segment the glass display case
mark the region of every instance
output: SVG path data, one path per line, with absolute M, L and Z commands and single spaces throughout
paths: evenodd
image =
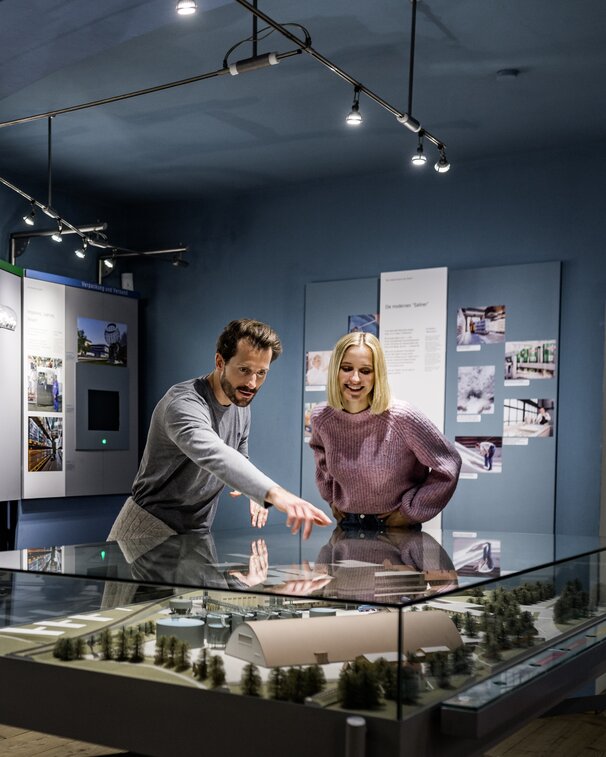
M 242 531 L 73 546 L 60 545 L 0 553 L 0 663 L 3 721 L 152 755 L 195 754 L 201 746 L 221 748 L 229 738 L 232 753 L 254 753 L 276 739 L 287 741 L 290 753 L 332 755 L 363 746 L 367 754 L 480 754 L 527 718 L 540 714 L 600 675 L 606 667 L 606 606 L 603 583 L 605 553 L 599 540 L 520 534 L 433 534 L 415 530 L 378 532 L 335 529 L 330 535 L 317 529 L 307 543 L 274 526 L 261 532 Z

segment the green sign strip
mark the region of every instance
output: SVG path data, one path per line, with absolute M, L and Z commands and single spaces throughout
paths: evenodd
M 13 265 L 5 261 L 0 260 L 0 270 L 5 270 L 18 276 L 23 277 L 23 269 L 19 267 Z

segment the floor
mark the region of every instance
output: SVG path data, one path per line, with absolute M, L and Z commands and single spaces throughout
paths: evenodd
M 582 713 L 584 714 L 562 715 L 534 720 L 519 731 L 488 751 L 484 757 L 548 757 L 606 757 L 606 714 Z
M 565 715 L 535 720 L 487 752 L 484 757 L 606 757 L 606 718 L 604 714 L 584 713 L 586 714 Z M 61 738 L 23 729 L 0 725 L 0 757 L 102 757 L 113 755 L 136 757 L 133 753 Z

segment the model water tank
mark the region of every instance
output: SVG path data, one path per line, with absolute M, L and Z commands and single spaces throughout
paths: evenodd
M 224 649 L 231 634 L 230 627 L 216 621 L 208 621 L 206 627 L 206 642 L 209 647 L 213 649 Z
M 192 607 L 192 599 L 176 598 L 171 598 L 169 601 L 169 605 L 171 614 L 183 615 L 190 614 Z
M 309 617 L 314 618 L 334 616 L 336 615 L 336 609 L 328 607 L 312 607 L 309 612 Z
M 156 638 L 165 637 L 175 637 L 180 641 L 186 642 L 190 647 L 195 648 L 203 646 L 204 640 L 204 621 L 197 619 L 180 616 L 174 616 L 164 619 L 158 620 L 156 624 Z

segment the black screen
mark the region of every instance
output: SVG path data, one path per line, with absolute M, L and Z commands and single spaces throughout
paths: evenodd
M 88 390 L 88 430 L 93 431 L 119 431 L 119 392 L 115 391 L 92 390 Z

